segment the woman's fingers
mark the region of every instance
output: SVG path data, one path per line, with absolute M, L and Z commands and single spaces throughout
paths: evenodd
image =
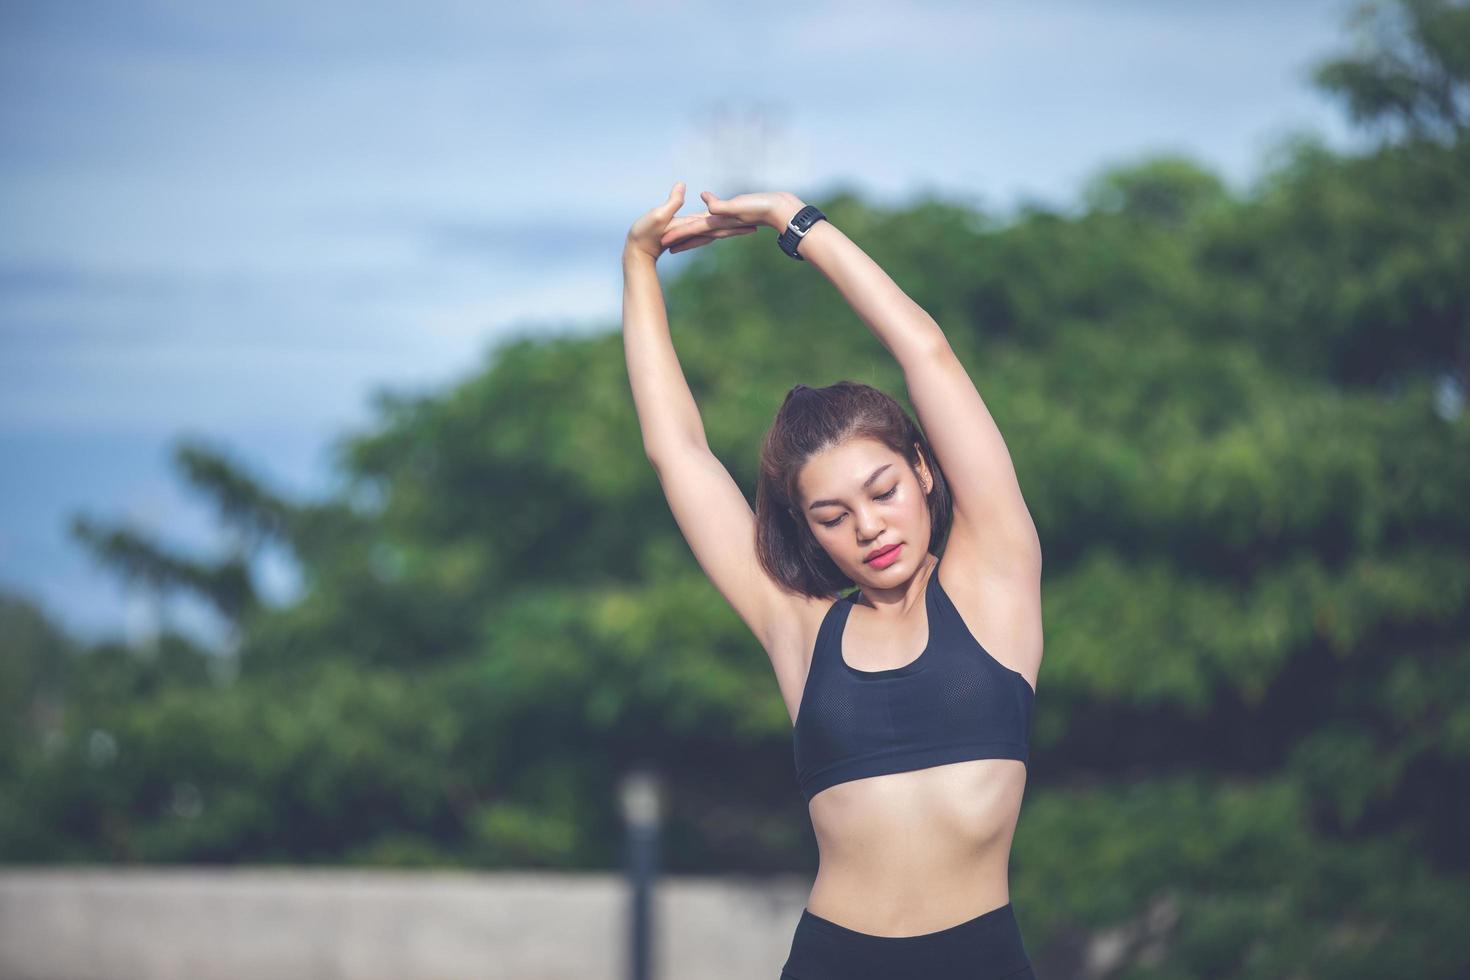
M 758 226 L 739 226 L 712 231 L 687 238 L 669 249 L 670 252 L 677 252 L 701 246 L 717 239 L 752 233 L 758 230 Z
M 672 216 L 683 205 L 684 197 L 684 181 L 676 181 L 672 188 L 669 195 L 663 203 L 651 210 L 650 215 L 660 217 L 664 215 Z
M 713 236 L 697 236 L 686 240 L 675 246 L 669 248 L 668 252 L 675 253 L 701 246 L 714 240 Z
M 743 222 L 732 216 L 725 216 L 702 214 L 673 219 L 661 236 L 661 243 L 666 244 L 692 234 L 731 228 L 747 228 L 754 231 L 760 226 L 749 222 Z
M 718 238 L 722 238 L 751 233 L 757 229 L 753 228 L 738 228 L 718 231 L 692 237 L 683 241 L 669 249 L 670 252 L 678 252 L 701 246 L 713 241 Z
M 683 181 L 675 181 L 665 201 L 651 209 L 636 219 L 629 229 L 628 236 L 629 240 L 636 243 L 645 251 L 655 255 L 661 246 L 657 243 L 657 238 L 661 231 L 668 226 L 673 215 L 682 206 L 684 199 L 685 185 Z
M 750 222 L 741 222 L 737 217 L 726 215 L 711 215 L 708 211 L 698 214 L 674 217 L 669 224 L 669 229 L 682 228 L 695 225 L 705 228 L 727 227 Z

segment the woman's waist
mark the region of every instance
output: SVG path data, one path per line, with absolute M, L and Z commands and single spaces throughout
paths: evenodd
M 933 827 L 915 827 L 898 833 L 866 826 L 834 833 L 829 829 L 817 831 L 817 877 L 855 889 L 887 889 L 895 883 L 912 882 L 918 887 L 944 880 L 964 883 L 990 876 L 1004 883 L 1016 823 L 1012 821 L 996 827 L 977 827 L 966 832 L 944 832 Z
M 984 759 L 859 779 L 831 786 L 809 800 L 809 814 L 823 860 L 843 860 L 846 854 L 874 856 L 917 850 L 932 854 L 936 862 L 961 860 L 1008 846 L 1020 811 L 1026 779 L 1026 768 L 1019 761 Z
M 962 863 L 944 867 L 915 864 L 878 870 L 861 862 L 822 862 L 805 906 L 817 915 L 860 932 L 883 936 L 917 935 L 942 930 L 1009 903 L 1008 856 L 1004 853 L 973 857 Z

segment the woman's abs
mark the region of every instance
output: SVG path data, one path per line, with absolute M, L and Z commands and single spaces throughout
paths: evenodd
M 819 846 L 820 864 L 807 907 L 815 914 L 872 935 L 916 935 L 947 928 L 1008 902 L 1008 860 L 1026 777 L 1025 765 L 1016 759 L 981 759 L 851 781 L 828 788 L 812 798 L 808 807 Z

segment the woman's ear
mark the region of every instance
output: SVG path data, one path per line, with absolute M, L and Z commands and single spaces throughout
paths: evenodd
M 933 476 L 928 467 L 926 458 L 918 443 L 914 443 L 917 460 L 917 468 L 922 488 L 926 496 L 932 491 L 934 484 Z

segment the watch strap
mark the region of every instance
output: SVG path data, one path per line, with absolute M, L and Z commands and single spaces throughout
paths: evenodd
M 826 218 L 825 214 L 814 205 L 807 204 L 794 215 L 778 238 L 778 244 L 787 255 L 799 261 L 806 261 L 798 252 L 798 247 L 803 237 L 815 223 Z

